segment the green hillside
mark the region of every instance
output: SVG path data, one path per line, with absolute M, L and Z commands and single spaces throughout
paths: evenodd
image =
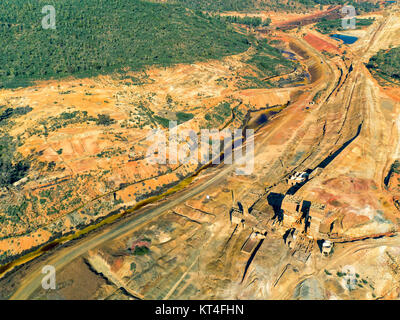
M 391 82 L 400 83 L 400 47 L 396 47 L 391 49 L 387 51 L 385 50 L 381 50 L 374 56 L 368 61 L 367 67 L 375 72 L 380 76 L 386 80 Z
M 379 5 L 367 0 L 361 2 L 353 0 L 169 0 L 169 2 L 181 3 L 188 7 L 199 10 L 216 11 L 248 11 L 250 12 L 262 10 L 287 11 L 291 11 L 302 12 L 307 9 L 315 7 L 319 5 L 335 5 L 346 4 L 353 5 L 356 9 L 358 13 L 373 11 L 375 9 L 379 7 Z
M 49 0 L 2 0 L 0 4 L 0 87 L 11 87 L 27 85 L 32 80 L 55 78 L 70 76 L 90 76 L 112 72 L 127 67 L 134 71 L 149 65 L 168 65 L 176 63 L 190 63 L 196 61 L 221 57 L 245 51 L 250 46 L 245 36 L 235 32 L 228 22 L 223 20 L 197 14 L 179 5 L 144 2 L 137 0 L 65 0 L 61 1 Z M 42 28 L 41 21 L 45 15 L 41 11 L 44 5 L 53 5 L 56 10 L 56 30 Z
M 325 34 L 328 34 L 335 31 L 340 31 L 344 30 L 342 27 L 342 19 L 338 19 L 330 20 L 322 19 L 322 21 L 318 22 L 315 26 L 318 31 Z M 374 18 L 367 18 L 365 19 L 356 19 L 356 29 L 360 29 L 364 27 L 366 27 L 372 24 L 375 20 Z

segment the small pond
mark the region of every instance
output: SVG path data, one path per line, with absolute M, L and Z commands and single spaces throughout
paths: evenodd
M 340 34 L 333 34 L 329 37 L 336 39 L 334 40 L 339 40 L 343 41 L 343 43 L 347 44 L 351 44 L 355 43 L 358 39 L 357 37 L 351 36 Z

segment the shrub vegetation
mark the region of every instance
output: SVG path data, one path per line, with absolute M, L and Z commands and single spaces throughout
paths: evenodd
M 376 72 L 386 80 L 394 80 L 399 83 L 400 79 L 400 47 L 396 47 L 389 50 L 381 50 L 374 56 L 370 59 L 367 65 L 368 68 L 373 70 Z
M 0 4 L 0 37 L 2 45 L 0 47 L 0 87 L 11 87 L 28 85 L 29 81 L 70 76 L 90 76 L 128 69 L 138 70 L 150 65 L 166 66 L 177 63 L 185 63 L 221 57 L 245 51 L 249 46 L 246 36 L 235 32 L 230 24 L 222 19 L 193 12 L 178 4 L 144 2 L 137 0 L 69 0 L 62 1 L 49 0 L 2 0 Z M 46 5 L 53 5 L 56 10 L 56 29 L 43 29 L 41 22 L 44 16 L 40 10 Z

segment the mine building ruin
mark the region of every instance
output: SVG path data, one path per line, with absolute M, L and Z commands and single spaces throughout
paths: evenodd
M 325 218 L 326 214 L 326 206 L 323 204 L 312 202 L 309 208 L 308 215 L 309 219 L 308 220 L 308 227 L 311 235 L 317 236 L 320 232 L 320 228 L 322 220 Z
M 309 173 L 305 172 L 296 172 L 288 179 L 288 183 L 290 186 L 294 186 L 297 184 L 301 184 L 307 181 L 309 176 Z
M 244 228 L 244 221 L 245 223 L 243 212 L 241 211 L 237 208 L 232 207 L 230 214 L 230 219 L 232 224 L 236 224 Z
M 332 250 L 333 246 L 333 242 L 329 241 L 330 240 L 325 240 L 322 245 L 322 254 L 325 256 L 329 256 Z
M 273 208 L 269 205 L 268 200 L 264 197 L 262 197 L 254 203 L 254 205 L 250 208 L 248 208 L 240 202 L 235 203 L 235 199 L 232 191 L 232 206 L 230 212 L 230 220 L 232 224 L 236 224 L 247 230 L 247 228 L 251 229 L 257 238 L 264 238 L 275 222 L 275 216 Z
M 302 203 L 302 199 L 293 195 L 286 195 L 282 201 L 281 208 L 283 211 L 283 223 L 285 227 L 290 227 L 295 224 L 295 223 L 301 219 L 301 211 L 300 211 Z
M 232 191 L 232 207 L 230 211 L 230 222 L 239 226 L 243 229 L 249 229 L 252 231 L 242 248 L 242 252 L 249 253 L 254 249 L 257 244 L 257 240 L 264 239 L 268 232 L 276 230 L 286 231 L 283 237 L 285 243 L 293 252 L 293 257 L 302 262 L 306 262 L 314 246 L 315 240 L 322 239 L 323 243 L 321 251 L 327 257 L 331 252 L 333 244 L 329 239 L 332 234 L 333 225 L 337 219 L 337 215 L 331 211 L 328 212 L 325 204 L 310 201 L 294 195 L 283 194 L 271 192 L 267 195 L 261 196 L 252 206 L 248 207 L 239 201 L 235 202 L 234 195 Z

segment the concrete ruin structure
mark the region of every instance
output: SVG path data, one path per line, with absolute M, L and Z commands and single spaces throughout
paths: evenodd
M 333 242 L 329 241 L 330 240 L 325 240 L 322 245 L 322 254 L 325 256 L 329 256 L 332 250 L 333 246 Z
M 230 215 L 230 219 L 232 224 L 236 224 L 244 228 L 244 223 L 245 221 L 244 216 L 242 211 L 241 211 L 237 208 L 232 208 L 231 211 Z
M 289 228 L 293 226 L 296 222 L 300 220 L 302 215 L 301 211 L 302 199 L 293 195 L 286 195 L 282 201 L 281 208 L 283 211 L 283 225 Z
M 243 209 L 243 207 L 236 206 L 234 194 L 233 190 L 231 191 L 232 197 L 232 206 L 230 212 L 230 218 L 231 224 L 236 224 L 241 227 L 244 228 L 244 223 L 245 221 L 244 216 L 245 218 L 245 213 Z
M 326 238 L 331 230 L 331 222 L 327 218 L 328 214 L 326 209 L 326 205 L 314 202 L 308 201 L 294 195 L 280 195 L 281 203 L 271 203 L 265 196 L 260 198 L 250 209 L 238 202 L 238 206 L 234 206 L 234 200 L 230 213 L 230 217 L 231 223 L 240 225 L 244 228 L 250 228 L 260 234 L 265 234 L 273 225 L 280 224 L 287 228 L 295 227 L 317 239 Z
M 315 241 L 313 237 L 302 232 L 295 228 L 290 228 L 286 233 L 284 237 L 285 244 L 292 250 L 292 256 L 298 260 L 305 263 L 308 259 L 311 254 Z
M 232 191 L 232 206 L 230 212 L 230 222 L 239 226 L 243 229 L 250 229 L 252 232 L 242 248 L 242 252 L 249 253 L 255 248 L 259 240 L 264 239 L 274 223 L 275 223 L 274 216 L 275 216 L 273 208 L 269 205 L 268 200 L 264 197 L 260 197 L 251 208 L 248 208 L 240 202 L 238 202 L 236 207 L 235 202 L 234 195 Z
M 259 240 L 265 238 L 268 231 L 277 229 L 286 230 L 284 237 L 285 244 L 293 251 L 293 255 L 298 261 L 306 262 L 314 246 L 315 240 L 319 239 L 323 239 L 322 252 L 325 256 L 329 255 L 332 249 L 333 243 L 327 239 L 331 236 L 332 226 L 337 216 L 328 211 L 325 204 L 309 201 L 295 195 L 281 194 L 272 192 L 267 196 L 263 195 L 249 208 L 240 202 L 235 206 L 234 196 L 232 192 L 232 207 L 230 211 L 230 217 L 231 223 L 239 226 L 243 229 L 249 229 L 252 231 L 242 248 L 242 252 L 249 253 L 255 248 Z
M 308 259 L 311 254 L 312 251 L 315 243 L 314 238 L 309 235 L 302 233 L 299 232 L 296 238 L 296 240 L 293 246 L 293 257 L 302 262 L 305 263 Z
M 298 231 L 297 229 L 293 228 L 292 228 L 287 231 L 287 235 L 285 236 L 284 237 L 285 244 L 291 249 L 294 249 L 297 237 Z
M 266 233 L 270 228 L 272 224 L 273 210 L 266 205 L 262 202 L 263 209 L 259 207 L 253 208 L 249 211 L 245 206 L 242 207 L 243 209 L 232 207 L 230 212 L 231 220 L 231 224 L 236 224 L 245 229 L 249 228 L 256 234 L 258 238 L 265 238 Z
M 262 198 L 254 205 L 249 213 L 249 225 L 258 238 L 265 238 L 266 234 L 271 228 L 274 223 L 273 219 L 274 215 L 273 210 L 265 198 Z
M 304 172 L 295 172 L 288 180 L 288 184 L 291 186 L 295 186 L 296 184 L 300 184 L 305 182 L 308 180 L 309 174 L 310 173 Z
M 314 237 L 318 237 L 322 220 L 325 218 L 326 214 L 326 205 L 318 203 L 312 202 L 308 210 L 308 227 L 310 234 L 316 236 Z
M 321 204 L 316 202 L 312 202 L 293 195 L 286 195 L 282 201 L 281 207 L 283 215 L 283 222 L 284 226 L 289 227 L 295 226 L 298 228 L 302 225 L 304 225 L 304 231 L 317 239 L 321 238 L 321 233 L 328 233 L 331 228 L 326 226 L 327 209 L 325 204 Z

